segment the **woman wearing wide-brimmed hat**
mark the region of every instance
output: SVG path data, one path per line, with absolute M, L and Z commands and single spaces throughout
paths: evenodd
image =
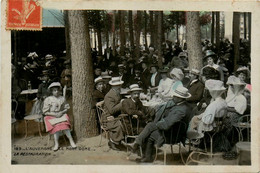
M 159 69 L 159 71 L 161 75 L 162 79 L 160 81 L 158 88 L 158 93 L 160 98 L 164 100 L 166 100 L 171 99 L 170 92 L 170 91 L 172 87 L 173 80 L 167 76 L 168 72 L 169 72 L 169 68 L 167 66 L 161 69 Z
M 59 149 L 59 144 L 58 142 L 61 130 L 62 131 L 64 131 L 70 142 L 72 148 L 76 148 L 76 146 L 70 132 L 71 125 L 70 122 L 69 117 L 67 114 L 67 112 L 70 108 L 69 104 L 68 104 L 63 96 L 61 96 L 61 84 L 58 82 L 52 82 L 48 88 L 52 94 L 44 100 L 44 104 L 42 109 L 45 116 L 44 119 L 47 133 L 48 132 L 54 135 L 54 142 L 55 144 L 53 150 L 56 151 Z
M 206 56 L 203 59 L 206 61 L 207 65 L 205 65 L 202 69 L 202 73 L 203 71 L 203 69 L 206 67 L 212 67 L 219 72 L 220 78 L 218 79 L 224 82 L 224 74 L 221 68 L 218 64 L 216 64 L 217 59 L 218 59 L 216 54 L 211 50 L 207 50 L 206 52 Z
M 212 97 L 212 98 L 211 102 L 203 113 L 197 116 L 194 116 L 191 121 L 188 134 L 196 134 L 193 132 L 197 132 L 197 138 L 201 138 L 204 136 L 204 132 L 211 131 L 212 131 L 215 126 L 215 121 L 214 123 L 215 118 L 221 118 L 226 115 L 227 109 L 227 105 L 225 101 L 221 96 L 226 90 L 226 89 L 223 82 L 219 80 L 207 80 L 205 84 L 205 86 L 209 91 L 209 92 Z

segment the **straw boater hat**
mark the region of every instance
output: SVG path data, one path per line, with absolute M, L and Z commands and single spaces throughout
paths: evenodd
M 47 60 L 53 59 L 53 56 L 49 54 L 48 53 L 45 57 L 46 61 Z
M 175 97 L 184 98 L 190 98 L 191 96 L 191 95 L 188 91 L 188 89 L 182 86 L 178 86 L 176 90 L 175 89 L 172 95 L 172 97 L 175 96 Z
M 126 67 L 122 64 L 119 64 L 118 67 L 119 69 L 122 68 L 124 69 Z
M 103 72 L 101 74 L 102 79 L 111 79 L 112 78 L 108 73 L 107 71 Z
M 196 69 L 192 69 L 191 71 L 190 69 L 190 73 L 194 74 L 198 76 L 200 75 L 200 71 Z
M 177 68 L 173 68 L 171 72 L 170 71 L 170 75 L 171 77 L 175 76 L 180 80 L 182 80 L 184 77 L 184 75 L 181 69 Z
M 142 91 L 142 87 L 141 89 L 138 84 L 133 84 L 128 87 L 131 89 L 127 92 L 130 93 L 136 91 L 142 92 L 140 91 Z
M 26 57 L 31 57 L 35 58 L 38 57 L 37 53 L 35 52 L 30 52 L 28 56 Z
M 121 85 L 125 82 L 123 81 L 121 81 L 120 78 L 121 77 L 112 77 L 112 78 L 109 82 L 109 84 L 113 86 Z
M 209 90 L 214 91 L 223 91 L 227 89 L 224 87 L 224 83 L 222 81 L 218 80 L 214 80 L 210 79 L 211 80 L 207 80 L 205 83 L 205 87 Z
M 57 87 L 61 88 L 61 84 L 58 82 L 54 82 L 50 84 L 48 88 L 49 89 L 54 88 L 52 87 Z
M 99 77 L 97 77 L 94 81 L 95 83 L 95 87 L 99 82 L 103 82 L 104 81 L 100 75 Z

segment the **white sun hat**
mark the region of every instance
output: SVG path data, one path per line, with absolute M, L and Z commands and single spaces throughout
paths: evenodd
M 215 90 L 226 90 L 225 86 L 224 88 L 224 83 L 222 81 L 218 80 L 214 80 L 210 79 L 211 80 L 207 80 L 205 83 L 205 87 L 209 90 L 213 91 L 213 90 L 217 91 Z
M 48 88 L 49 89 L 51 89 L 53 87 L 57 87 L 61 88 L 61 86 L 60 82 L 54 82 L 50 84 Z

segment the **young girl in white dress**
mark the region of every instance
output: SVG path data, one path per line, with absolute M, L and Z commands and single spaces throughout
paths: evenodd
M 61 84 L 58 82 L 52 82 L 48 88 L 50 90 L 51 96 L 47 97 L 44 101 L 43 110 L 44 115 L 45 115 L 44 119 L 46 127 L 46 131 L 50 133 L 50 134 L 54 134 L 54 142 L 55 144 L 53 150 L 56 151 L 59 149 L 59 142 L 58 144 L 59 137 L 61 132 L 64 131 L 70 142 L 70 144 L 72 148 L 76 148 L 76 146 L 73 139 L 71 135 L 70 129 L 71 125 L 69 120 L 69 116 L 66 113 L 70 108 L 69 104 L 67 104 L 65 99 L 61 94 Z

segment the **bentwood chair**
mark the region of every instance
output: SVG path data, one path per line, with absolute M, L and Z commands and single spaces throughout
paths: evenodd
M 12 105 L 11 120 L 12 128 L 13 130 L 12 135 L 14 135 L 16 133 L 16 129 L 15 125 L 17 121 L 16 118 L 16 114 L 18 106 L 18 101 L 14 99 L 12 99 Z M 13 137 L 15 136 L 11 136 Z
M 213 165 L 213 156 L 222 155 L 222 153 L 213 153 L 213 148 L 214 136 L 223 130 L 225 127 L 223 123 L 223 121 L 224 117 L 218 118 L 215 117 L 214 122 L 215 122 L 215 126 L 212 131 L 210 131 L 204 132 L 204 139 L 205 151 L 203 151 L 195 150 L 190 153 L 187 159 L 186 164 L 187 165 L 192 162 L 198 163 L 201 164 L 209 164 Z M 209 135 L 208 136 L 210 140 L 210 149 L 211 150 L 207 151 L 206 144 L 206 140 L 205 135 Z M 201 156 L 209 156 L 210 160 L 211 161 L 206 162 L 200 161 Z M 196 155 L 196 159 L 195 157 Z
M 98 118 L 100 125 L 100 129 L 101 137 L 99 145 L 101 148 L 102 136 L 102 132 L 106 133 L 105 134 L 105 136 L 108 140 L 109 136 L 109 135 L 107 127 L 107 122 L 111 122 L 121 120 L 123 115 L 121 115 L 117 118 L 112 119 L 114 120 L 102 120 L 102 118 L 101 117 L 104 111 L 104 101 L 103 101 L 96 103 L 96 109 L 98 117 Z
M 239 117 L 237 122 L 233 122 L 232 125 L 234 126 L 238 133 L 239 138 L 239 142 L 244 141 L 243 133 L 242 133 L 246 128 L 247 132 L 247 141 L 250 142 L 250 135 L 251 121 L 251 117 L 249 113 L 248 115 L 244 115 L 240 117 Z
M 155 146 L 156 150 L 156 152 L 154 160 L 155 161 L 157 160 L 158 152 L 159 149 L 162 149 L 164 154 L 164 165 L 166 165 L 167 157 L 167 151 L 170 146 L 172 156 L 173 154 L 173 145 L 178 144 L 179 146 L 179 153 L 181 157 L 183 164 L 185 164 L 182 154 L 181 150 L 181 146 L 182 144 L 185 145 L 186 136 L 187 126 L 185 122 L 181 121 L 177 122 L 176 122 L 169 130 L 165 132 L 166 141 L 165 142 L 161 147 Z

